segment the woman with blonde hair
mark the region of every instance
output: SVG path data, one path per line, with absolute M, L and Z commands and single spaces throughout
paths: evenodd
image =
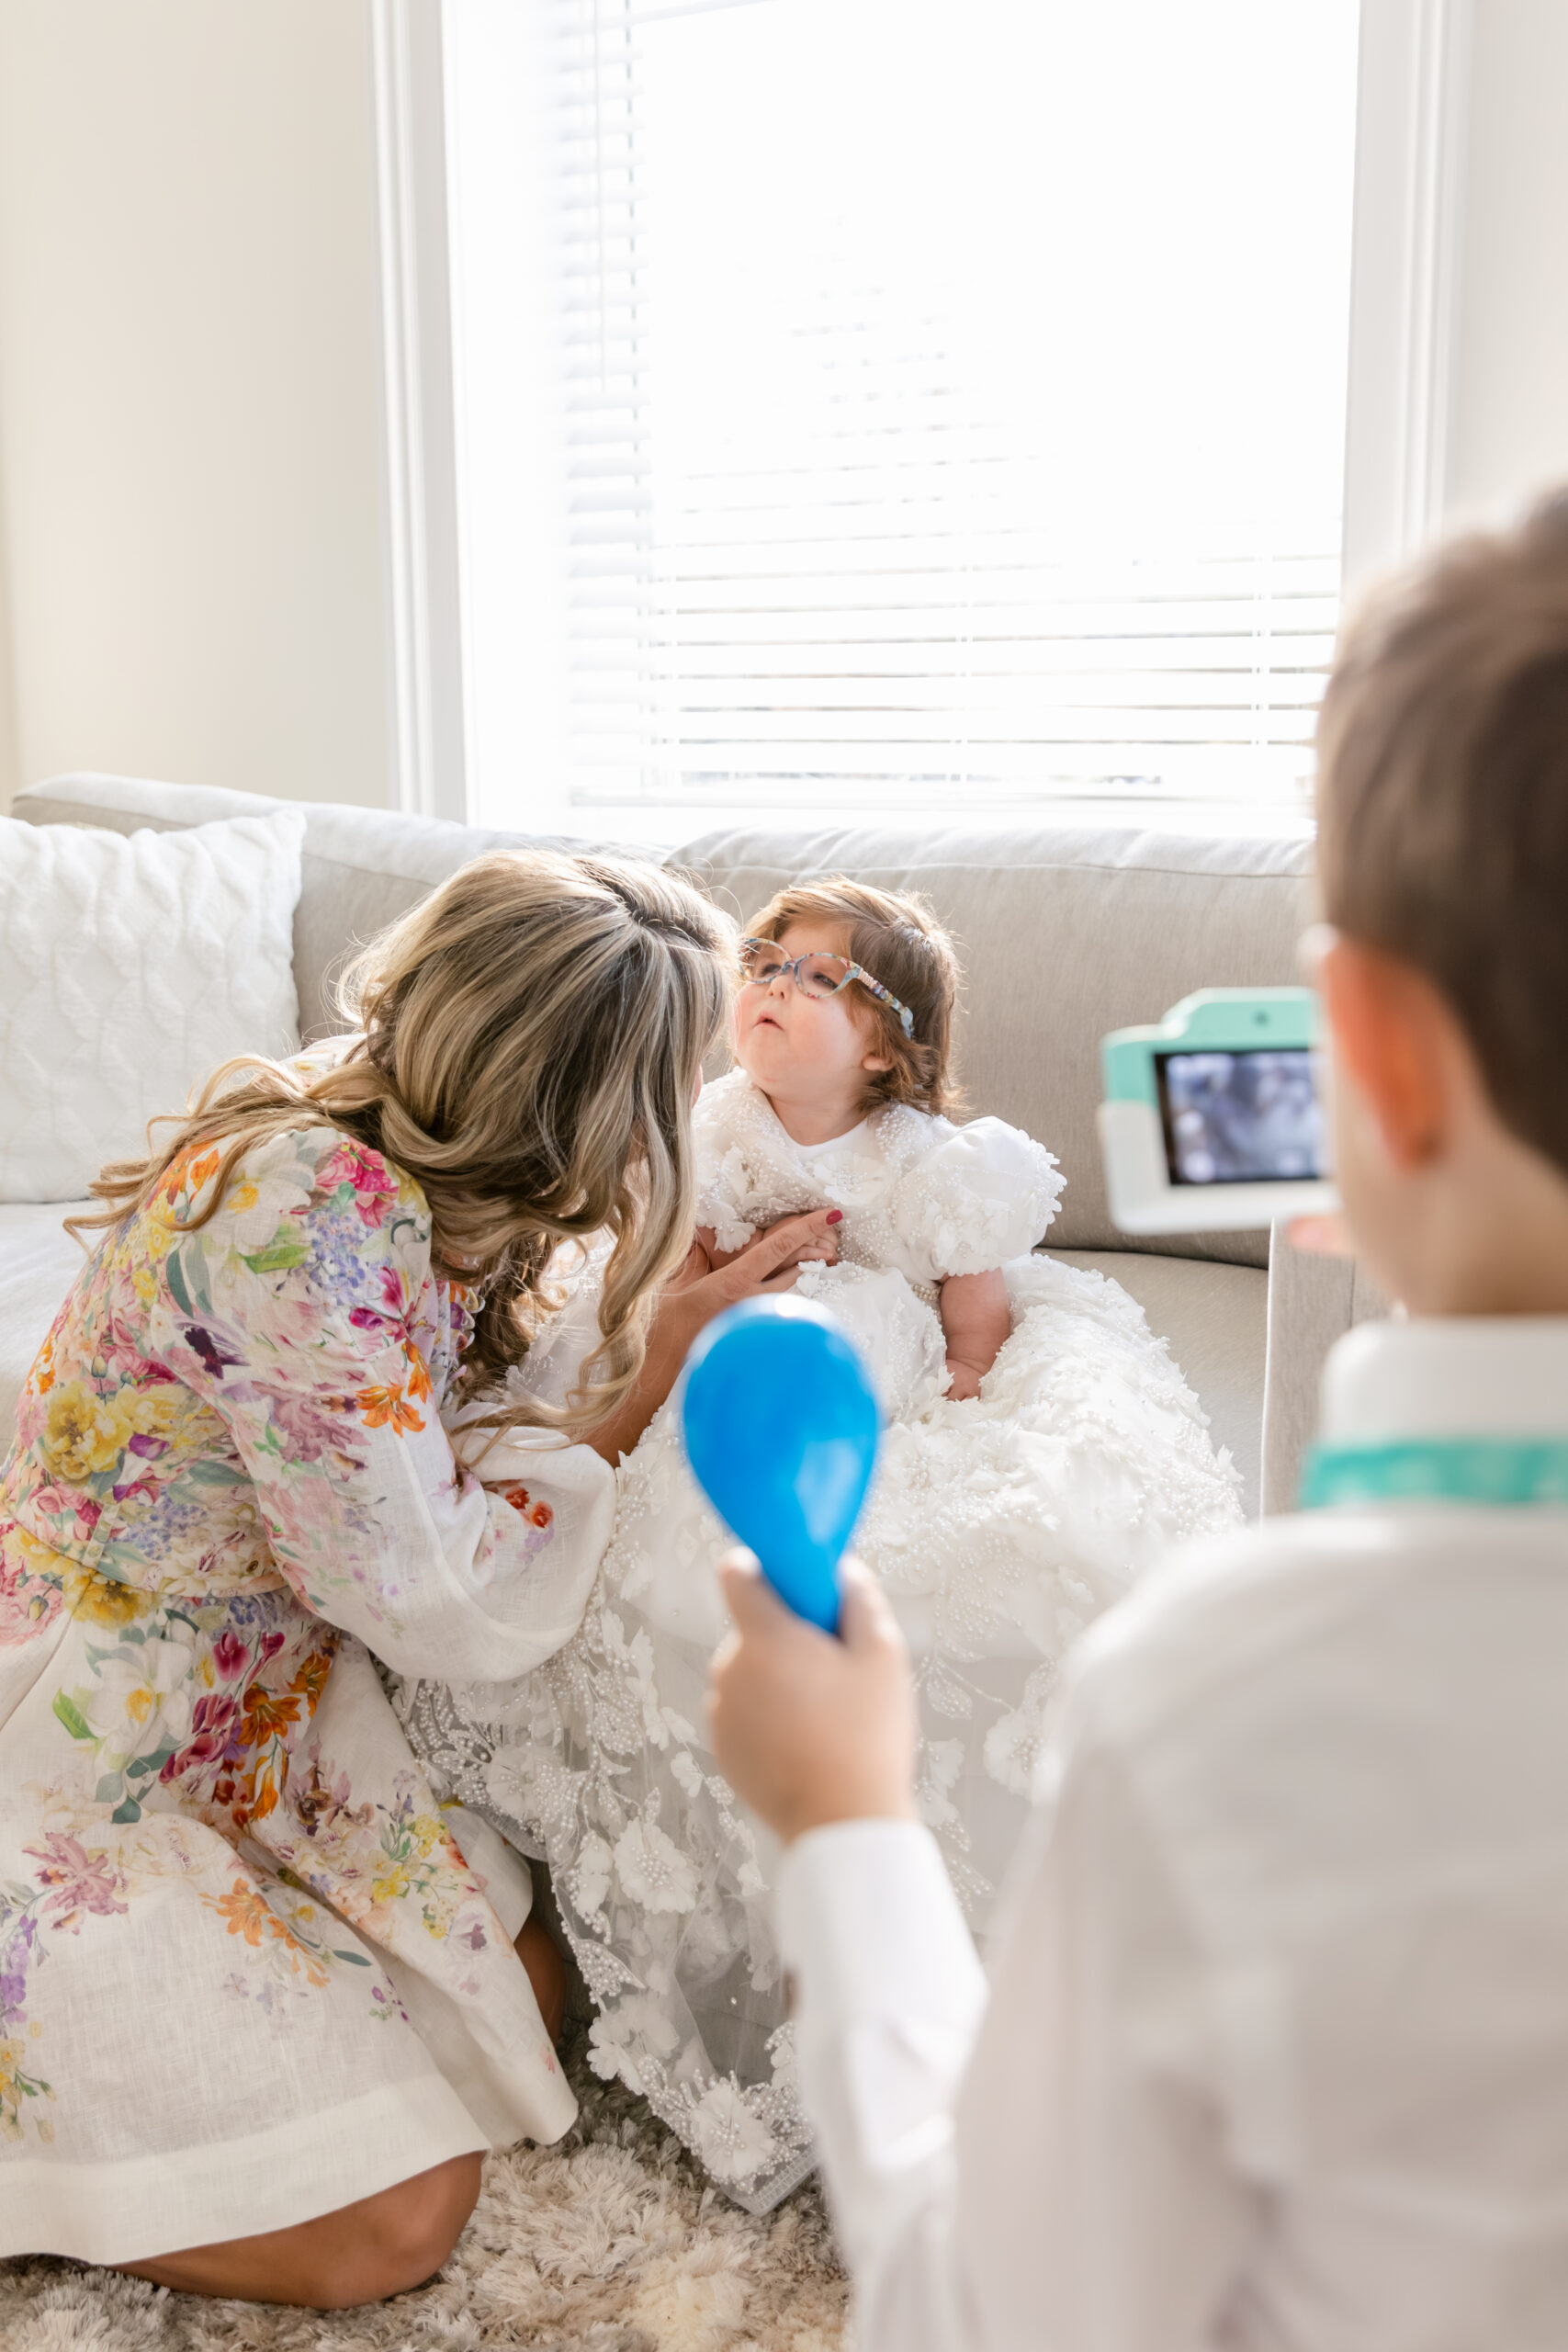
M 615 1520 L 614 1461 L 636 1441 L 706 1317 L 834 1250 L 825 1217 L 790 1219 L 721 1273 L 679 1283 L 694 1230 L 691 1106 L 725 1003 L 734 941 L 696 892 L 649 865 L 502 854 L 467 866 L 362 956 L 344 993 L 355 1033 L 296 1064 L 226 1064 L 149 1159 L 103 1172 L 99 1240 L 30 1374 L 0 1487 L 0 2255 L 47 2252 L 117 2266 L 183 2290 L 334 2307 L 409 2288 L 444 2262 L 474 2203 L 486 2145 L 559 2136 L 575 2114 L 547 2028 L 551 1952 L 501 1842 L 438 1808 L 380 1689 L 370 1653 L 399 1672 L 472 1680 L 517 1677 L 560 1645 L 581 1615 Z M 570 1396 L 552 1405 L 505 1389 L 552 1297 L 551 1260 L 599 1236 L 598 1340 Z M 537 1474 L 494 1493 L 454 1454 L 447 1427 L 474 1419 L 536 1431 Z

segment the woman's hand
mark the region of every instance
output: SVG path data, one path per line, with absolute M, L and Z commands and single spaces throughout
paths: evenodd
M 709 1319 L 748 1297 L 777 1295 L 794 1285 L 801 1264 L 810 1261 L 833 1262 L 837 1256 L 836 1229 L 842 1212 L 829 1209 L 783 1219 L 758 1236 L 741 1250 L 705 1273 L 709 1255 L 700 1237 L 678 1272 L 660 1295 L 649 1335 L 643 1370 L 637 1385 L 616 1414 L 591 1433 L 586 1442 L 613 1465 L 630 1452 L 673 1386 L 693 1341 Z
M 871 1818 L 915 1819 L 914 1770 L 917 1713 L 907 1650 L 886 1599 L 858 1560 L 845 1558 L 840 1638 L 824 1634 L 789 1611 L 764 1582 L 751 1555 L 735 1550 L 720 1563 L 721 1582 L 734 1628 L 715 1657 L 710 1674 L 708 1720 L 715 1757 L 732 1787 L 786 1842 L 829 1821 Z
M 843 1221 L 840 1210 L 827 1210 L 783 1218 L 759 1234 L 737 1253 L 718 1250 L 709 1231 L 699 1232 L 697 1246 L 712 1271 L 693 1280 L 689 1271 L 694 1261 L 694 1252 L 676 1282 L 684 1304 L 694 1305 L 700 1318 L 692 1327 L 692 1336 L 715 1315 L 750 1296 L 772 1295 L 794 1286 L 802 1262 L 837 1261 L 837 1227 Z

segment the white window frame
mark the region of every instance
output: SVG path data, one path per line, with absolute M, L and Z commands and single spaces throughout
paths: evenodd
M 1474 0 L 1361 0 L 1342 568 L 1343 589 L 1351 595 L 1371 576 L 1412 554 L 1439 529 L 1450 503 L 1450 441 L 1459 356 L 1461 276 Z
M 1440 526 L 1448 504 L 1450 434 L 1458 358 L 1465 162 L 1474 0 L 1360 0 L 1342 577 L 1347 594 L 1419 548 Z M 464 0 L 367 0 L 372 26 L 380 238 L 385 533 L 396 805 L 409 811 L 472 821 L 463 641 L 451 266 L 448 241 L 447 47 Z M 1141 822 L 1156 804 L 1118 804 L 1125 821 Z
M 448 229 L 446 45 L 448 36 L 446 0 L 367 0 L 370 22 L 378 228 L 383 537 L 393 801 L 404 812 L 470 822 L 460 575 L 451 264 Z

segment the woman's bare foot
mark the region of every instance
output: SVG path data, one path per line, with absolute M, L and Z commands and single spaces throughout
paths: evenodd
M 525 1967 L 552 2044 L 558 2045 L 564 2024 L 568 1980 L 567 1966 L 558 1948 L 537 1917 L 530 1917 L 515 1939 L 515 1949 Z

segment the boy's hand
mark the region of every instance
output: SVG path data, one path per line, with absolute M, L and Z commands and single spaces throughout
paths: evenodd
M 825 1634 L 793 1613 L 767 1586 L 752 1555 L 739 1549 L 725 1555 L 719 1573 L 733 1626 L 711 1666 L 708 1718 L 715 1756 L 733 1788 L 787 1842 L 827 1822 L 874 1817 L 917 1819 L 913 1785 L 917 1712 L 904 1642 L 882 1591 L 857 1560 L 845 1559 L 840 1637 Z

